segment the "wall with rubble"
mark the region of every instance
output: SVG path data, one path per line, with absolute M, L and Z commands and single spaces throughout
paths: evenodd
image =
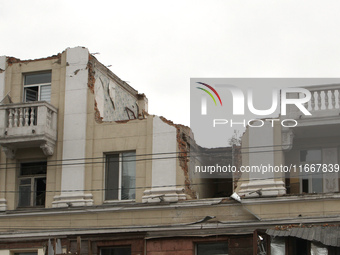
M 99 68 L 94 68 L 94 76 L 95 80 L 94 89 L 96 105 L 100 115 L 102 121 L 120 121 L 125 120 L 134 119 L 138 117 L 138 111 L 137 98 L 126 90 L 119 84 L 108 76 L 103 73 Z

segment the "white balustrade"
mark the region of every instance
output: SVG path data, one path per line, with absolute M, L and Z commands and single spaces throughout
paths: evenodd
M 6 109 L 7 119 L 8 120 L 7 125 L 8 128 L 20 127 L 35 126 L 37 125 L 37 112 L 38 106 L 33 106 L 35 107 L 28 106 L 24 107 L 18 106 L 19 107 L 15 107 Z
M 320 111 L 325 111 L 329 110 L 340 109 L 340 86 L 335 87 L 333 86 L 327 86 L 324 88 L 321 86 L 315 88 L 309 87 L 308 90 L 310 90 L 311 94 L 311 100 L 306 104 L 305 105 L 309 111 L 313 112 Z
M 302 120 L 298 122 L 300 126 L 305 125 L 320 125 L 323 120 L 324 122 L 326 117 L 329 124 L 330 123 L 337 123 L 340 113 L 340 84 L 329 84 L 331 85 L 310 86 L 302 87 L 305 89 L 309 90 L 311 94 L 311 98 L 308 102 L 303 104 L 310 114 L 304 114 L 296 105 L 292 104 L 287 104 L 287 112 L 286 116 L 281 117 L 298 120 Z M 287 98 L 293 99 L 296 98 L 305 98 L 305 93 L 301 93 L 291 92 L 293 93 L 288 93 Z M 307 120 L 304 124 L 303 120 Z
M 3 148 L 7 148 L 6 156 L 9 158 L 14 158 L 16 149 L 23 147 L 40 147 L 43 151 L 45 155 L 49 156 L 53 154 L 54 148 L 57 138 L 57 108 L 46 102 L 32 102 L 28 103 L 16 103 L 0 105 L 0 144 Z
M 1 137 L 1 131 L 5 132 L 10 135 L 11 131 L 9 130 L 18 130 L 14 133 L 18 135 L 21 131 L 25 132 L 26 129 L 28 133 L 33 127 L 36 133 L 39 130 L 56 130 L 57 113 L 57 109 L 48 103 L 46 102 L 33 102 L 31 103 L 18 103 L 14 104 L 0 105 L 0 139 Z

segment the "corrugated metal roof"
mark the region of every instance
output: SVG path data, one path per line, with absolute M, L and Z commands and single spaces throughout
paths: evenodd
M 340 226 L 312 226 L 310 227 L 306 226 L 301 227 L 292 227 L 281 230 L 273 229 L 269 229 L 265 232 L 269 235 L 274 236 L 282 236 L 280 237 L 288 236 L 295 237 L 311 241 L 320 242 L 325 245 L 330 246 L 340 247 Z

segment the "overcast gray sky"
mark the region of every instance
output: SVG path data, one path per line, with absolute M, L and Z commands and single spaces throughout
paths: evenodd
M 189 125 L 190 113 L 190 93 L 189 86 L 191 77 L 339 77 L 340 65 L 340 0 L 223 0 L 167 1 L 133 0 L 129 1 L 47 0 L 0 0 L 0 55 L 13 56 L 22 59 L 31 59 L 49 56 L 61 52 L 68 47 L 83 46 L 88 47 L 91 53 L 100 52 L 96 56 L 103 64 L 108 65 L 113 72 L 141 93 L 145 93 L 149 100 L 149 113 L 161 115 L 177 123 Z

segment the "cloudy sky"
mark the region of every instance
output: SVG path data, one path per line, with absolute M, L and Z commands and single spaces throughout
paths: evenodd
M 0 55 L 13 56 L 22 59 L 31 59 L 49 56 L 61 52 L 68 47 L 83 46 L 88 47 L 91 53 L 100 52 L 96 56 L 103 64 L 110 65 L 113 72 L 141 93 L 145 93 L 149 100 L 149 113 L 161 115 L 177 123 L 189 125 L 190 115 L 190 78 L 195 77 L 339 77 L 340 67 L 340 0 L 230 0 L 160 1 L 142 0 L 121 1 L 55 0 L 0 0 Z

